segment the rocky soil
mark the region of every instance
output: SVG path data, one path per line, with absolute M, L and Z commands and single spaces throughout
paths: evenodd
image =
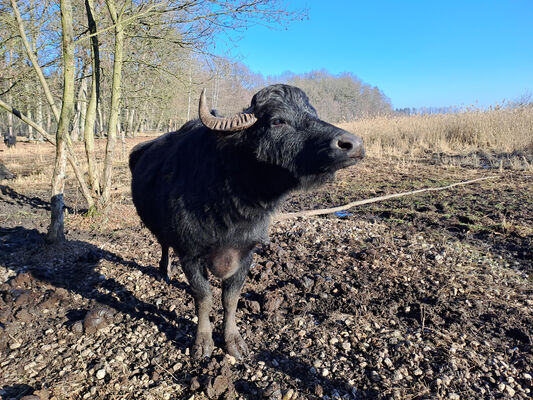
M 196 325 L 193 301 L 182 273 L 167 284 L 156 270 L 160 250 L 136 216 L 127 190 L 128 175 L 124 164 L 116 166 L 119 180 L 111 213 L 107 218 L 83 217 L 81 198 L 72 188 L 68 194 L 67 244 L 47 246 L 42 238 L 48 223 L 48 196 L 45 182 L 28 185 L 26 181 L 2 181 L 0 188 L 0 396 L 4 399 L 411 399 L 526 399 L 532 397 L 533 353 L 533 178 L 530 172 L 505 170 L 493 172 L 499 178 L 442 192 L 422 194 L 356 208 L 345 214 L 295 219 L 272 224 L 270 244 L 258 248 L 239 306 L 239 323 L 252 354 L 242 362 L 223 354 L 221 329 L 220 282 L 213 278 L 216 307 L 212 314 L 217 349 L 210 360 L 195 362 L 188 356 Z M 324 207 L 395 192 L 442 185 L 486 175 L 491 171 L 370 159 L 339 174 L 337 180 L 312 193 L 293 195 L 287 203 L 286 211 Z M 28 165 L 5 157 L 4 164 L 20 177 L 31 174 Z

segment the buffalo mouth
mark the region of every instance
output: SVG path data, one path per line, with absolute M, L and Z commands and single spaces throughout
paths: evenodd
M 329 165 L 324 168 L 327 170 L 334 171 L 346 168 L 356 164 L 361 161 L 364 157 L 364 151 L 359 152 L 361 153 L 350 155 L 343 155 L 335 157 L 329 164 Z

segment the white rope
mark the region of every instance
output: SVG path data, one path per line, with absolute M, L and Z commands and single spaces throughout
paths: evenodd
M 485 180 L 498 178 L 498 176 L 489 176 L 456 183 L 442 187 L 420 189 L 412 191 L 393 194 L 367 199 L 351 202 L 345 205 L 331 208 L 320 209 L 286 213 L 282 213 L 275 216 L 272 220 L 275 222 L 298 217 L 309 216 L 323 215 L 346 210 L 358 206 L 411 195 L 425 192 L 436 191 L 440 191 Z

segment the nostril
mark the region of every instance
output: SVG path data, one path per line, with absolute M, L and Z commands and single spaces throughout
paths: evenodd
M 340 139 L 336 142 L 337 147 L 343 150 L 348 151 L 352 150 L 354 146 L 354 145 L 351 141 L 347 141 Z

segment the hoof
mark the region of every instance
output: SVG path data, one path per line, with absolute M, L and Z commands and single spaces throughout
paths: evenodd
M 246 343 L 239 333 L 235 333 L 237 334 L 232 334 L 227 336 L 225 340 L 226 344 L 226 352 L 230 355 L 234 357 L 239 360 L 242 360 L 246 356 L 247 356 L 249 352 Z
M 193 359 L 198 360 L 204 358 L 210 358 L 214 347 L 214 344 L 211 333 L 198 333 L 194 344 L 191 352 Z

